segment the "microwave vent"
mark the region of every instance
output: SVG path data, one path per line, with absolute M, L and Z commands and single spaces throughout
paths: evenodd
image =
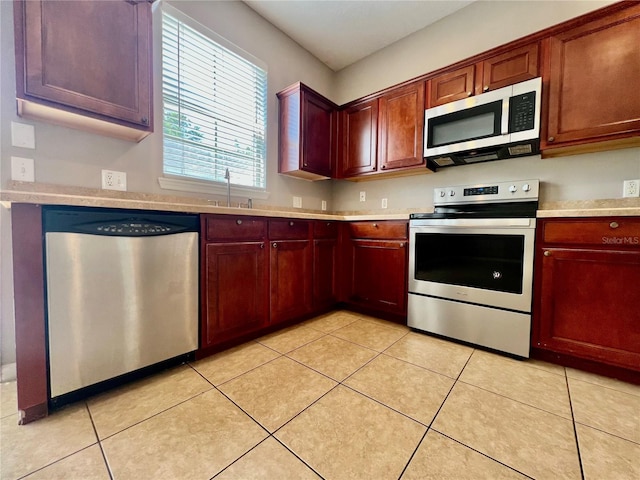
M 480 162 L 499 159 L 499 157 L 497 153 L 488 153 L 486 154 L 474 155 L 468 156 L 464 156 L 463 158 L 466 163 L 471 163 Z

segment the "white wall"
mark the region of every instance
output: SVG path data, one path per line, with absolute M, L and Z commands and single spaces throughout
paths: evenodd
M 479 1 L 410 36 L 336 73 L 336 101 L 341 104 L 432 71 L 604 6 L 614 2 L 606 1 Z M 542 160 L 537 156 L 443 169 L 434 174 L 357 183 L 342 180 L 334 183 L 334 205 L 338 210 L 380 209 L 382 198 L 388 198 L 388 208 L 432 208 L 432 190 L 436 186 L 536 178 L 542 180 L 541 201 L 611 198 L 621 197 L 623 180 L 640 178 L 640 148 Z M 359 202 L 359 191 L 366 191 L 367 203 Z
M 110 169 L 126 172 L 129 191 L 177 195 L 182 192 L 160 190 L 157 179 L 162 173 L 162 138 L 160 133 L 162 124 L 160 35 L 159 2 L 154 3 L 154 54 L 155 120 L 156 132 L 137 144 L 17 117 L 15 107 L 15 68 L 12 2 L 0 0 L 0 100 L 0 188 L 5 188 L 10 179 L 10 159 L 11 155 L 34 158 L 36 182 L 100 188 L 101 169 Z M 241 2 L 215 1 L 172 1 L 172 5 L 266 63 L 268 67 L 267 170 L 267 190 L 271 193 L 268 200 L 254 202 L 291 207 L 293 195 L 303 196 L 303 208 L 320 209 L 322 199 L 326 199 L 331 210 L 332 185 L 329 181 L 313 183 L 277 175 L 278 114 L 276 92 L 300 80 L 328 97 L 333 97 L 334 72 Z M 13 320 L 13 299 L 9 212 L 0 206 L 0 234 L 1 244 L 0 283 L 2 304 L 0 308 L 0 364 L 15 362 Z M 35 125 L 36 150 L 27 150 L 10 146 L 10 126 L 11 120 Z

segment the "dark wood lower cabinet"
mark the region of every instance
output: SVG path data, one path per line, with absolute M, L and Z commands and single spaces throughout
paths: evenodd
M 337 239 L 314 239 L 313 252 L 313 305 L 314 311 L 318 311 L 330 308 L 336 304 L 338 300 L 336 275 L 337 271 L 337 262 L 338 244 Z
M 351 242 L 351 269 L 349 302 L 355 303 L 368 308 L 401 315 L 406 315 L 406 304 L 407 300 L 406 287 L 406 269 L 407 253 L 406 242 L 400 241 L 385 241 L 354 239 Z
M 279 240 L 270 242 L 270 280 L 271 324 L 281 323 L 310 313 L 312 309 L 311 298 L 311 277 L 312 273 L 311 244 L 309 240 Z
M 408 244 L 408 221 L 393 221 L 373 222 L 363 221 L 344 224 L 341 251 L 341 299 L 349 306 L 367 313 L 384 316 L 391 320 L 406 323 L 407 306 Z
M 205 271 L 202 288 L 203 304 L 203 319 L 201 333 L 201 347 L 208 347 L 228 341 L 239 336 L 266 327 L 269 316 L 267 257 L 268 252 L 263 241 L 249 243 L 225 244 L 206 244 L 205 249 L 204 267 Z
M 538 249 L 536 257 L 536 272 L 532 346 L 534 350 L 557 354 L 562 358 L 581 359 L 596 365 L 604 365 L 637 372 L 636 382 L 640 382 L 640 225 L 640 219 L 616 217 L 596 219 L 562 219 L 541 221 L 538 230 Z

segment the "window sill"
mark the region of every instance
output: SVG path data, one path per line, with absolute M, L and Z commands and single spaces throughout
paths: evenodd
M 215 182 L 209 182 L 169 177 L 159 177 L 158 181 L 162 189 L 215 195 L 226 196 L 227 192 L 226 185 Z M 235 185 L 231 184 L 231 196 L 235 198 L 239 197 L 246 198 L 265 200 L 269 198 L 270 194 L 269 192 L 250 187 Z

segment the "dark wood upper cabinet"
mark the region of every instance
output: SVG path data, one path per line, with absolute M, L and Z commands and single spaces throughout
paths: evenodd
M 324 97 L 303 84 L 298 83 L 278 93 L 279 105 L 279 173 L 311 180 L 318 180 L 331 178 L 336 160 L 338 125 L 338 115 L 337 106 Z
M 396 168 L 424 165 L 423 150 L 424 116 L 425 102 L 424 98 L 425 82 L 417 82 L 410 85 L 396 89 L 380 98 L 379 103 L 379 164 L 381 170 L 388 170 Z
M 637 2 L 628 2 L 631 7 L 554 35 L 543 41 L 546 71 L 544 88 L 547 93 L 547 117 L 543 119 L 542 148 L 551 149 L 558 147 L 597 142 L 635 136 L 637 141 L 640 133 L 640 92 L 638 88 L 640 75 L 640 6 Z
M 482 73 L 481 90 L 483 92 L 493 90 L 538 77 L 539 75 L 539 52 L 538 43 L 534 43 L 526 46 L 510 50 L 508 52 L 495 56 L 483 61 L 480 65 L 480 69 Z
M 425 81 L 419 81 L 388 91 L 382 96 L 350 105 L 342 110 L 340 119 L 341 147 L 339 159 L 339 178 L 357 177 L 362 178 L 383 173 L 401 174 L 408 168 L 424 165 L 422 148 L 423 144 Z
M 153 131 L 152 96 L 152 71 L 151 6 L 148 2 L 106 1 L 27 1 L 15 0 L 14 11 L 18 113 L 22 116 L 39 119 L 120 138 L 139 141 Z
M 432 78 L 428 83 L 429 107 L 433 107 L 511 85 L 534 78 L 539 76 L 539 53 L 538 42 L 521 47 L 512 49 L 505 52 L 475 63 L 442 73 Z
M 378 99 L 358 103 L 348 107 L 340 112 L 341 148 L 339 162 L 339 177 L 346 177 L 375 172 L 377 168 L 377 136 L 378 114 Z
M 474 64 L 443 73 L 429 80 L 428 86 L 429 94 L 429 101 L 428 106 L 429 108 L 465 98 L 474 95 L 476 87 L 475 75 L 476 67 Z

